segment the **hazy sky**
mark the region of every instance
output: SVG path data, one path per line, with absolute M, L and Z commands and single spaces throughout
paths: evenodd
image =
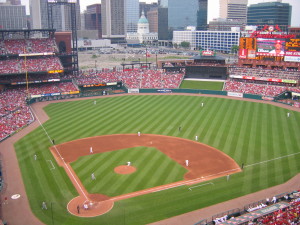
M 299 11 L 300 7 L 300 0 L 282 0 L 283 3 L 288 3 L 292 5 L 292 22 L 291 26 L 296 26 L 300 27 L 300 15 Z M 219 0 L 208 0 L 208 21 L 218 17 L 219 9 Z M 97 3 L 101 3 L 101 0 L 80 0 L 81 11 L 85 10 L 87 5 L 89 5 Z M 276 0 L 248 0 L 248 5 L 250 4 L 254 4 L 262 2 L 272 2 Z M 141 2 L 145 2 L 149 3 L 153 2 L 157 2 L 157 0 L 140 0 Z M 29 0 L 21 0 L 23 5 L 24 4 L 28 5 Z M 0 2 L 3 1 L 5 0 L 0 0 Z M 180 0 L 178 1 L 183 1 L 181 0 Z

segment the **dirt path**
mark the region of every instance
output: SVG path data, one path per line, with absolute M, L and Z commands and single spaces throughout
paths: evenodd
M 0 145 L 0 152 L 3 174 L 5 182 L 4 190 L 1 193 L 1 217 L 10 224 L 15 225 L 31 224 L 32 225 L 42 225 L 43 223 L 38 220 L 31 211 L 25 190 L 13 145 L 18 140 L 29 133 L 40 125 L 37 120 L 35 122 L 18 133 L 4 141 Z M 241 208 L 246 204 L 263 199 L 267 196 L 271 196 L 288 191 L 300 189 L 300 174 L 284 184 L 255 193 L 235 199 L 209 207 L 171 218 L 170 219 L 154 223 L 154 225 L 183 224 L 193 224 L 198 221 L 224 211 L 235 208 Z M 59 101 L 53 101 L 49 102 L 41 102 L 33 105 L 32 107 L 42 123 L 46 121 L 48 117 L 42 109 L 47 105 Z M 256 100 L 256 102 L 271 104 L 291 110 L 300 112 L 300 109 L 283 104 Z M 229 98 L 225 96 L 199 95 L 195 94 L 198 96 L 216 97 Z M 16 194 L 20 194 L 20 198 L 14 200 L 10 197 Z M 233 99 L 245 101 L 254 101 L 250 99 L 231 98 Z M 89 99 L 87 98 L 80 99 L 71 99 L 65 101 L 75 101 Z M 106 97 L 119 97 L 120 95 L 114 96 L 104 96 Z M 7 198 L 7 204 L 4 204 L 4 199 Z M 98 97 L 98 98 L 102 98 L 103 96 Z M 93 98 L 97 98 L 97 97 L 90 97 Z

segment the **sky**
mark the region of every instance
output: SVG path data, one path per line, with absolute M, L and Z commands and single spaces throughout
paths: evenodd
M 282 0 L 283 3 L 288 3 L 292 5 L 292 17 L 291 26 L 296 26 L 300 27 L 300 15 L 299 11 L 300 7 L 300 0 Z M 219 0 L 208 0 L 208 21 L 210 21 L 214 18 L 218 18 L 219 8 Z M 101 0 L 80 0 L 81 11 L 85 10 L 87 5 L 89 5 L 97 3 L 101 3 Z M 248 5 L 263 2 L 273 2 L 276 0 L 248 0 Z M 149 3 L 153 2 L 157 2 L 157 0 L 140 0 L 141 2 L 145 2 Z M 23 5 L 24 4 L 29 5 L 29 0 L 21 0 Z M 4 0 L 0 0 L 0 2 L 2 1 Z

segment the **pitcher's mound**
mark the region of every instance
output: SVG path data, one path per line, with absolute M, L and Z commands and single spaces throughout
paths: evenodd
M 136 168 L 132 166 L 122 165 L 114 168 L 115 173 L 122 174 L 130 174 L 135 172 L 136 170 Z

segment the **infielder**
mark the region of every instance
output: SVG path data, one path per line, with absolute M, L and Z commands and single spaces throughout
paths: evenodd
M 127 162 L 127 166 L 130 166 L 131 164 L 131 162 Z
M 198 136 L 195 136 L 195 140 L 198 141 Z
M 138 132 L 138 136 L 142 135 L 140 134 L 142 133 Z
M 91 146 L 90 148 L 90 152 L 92 155 L 93 151 L 93 148 Z
M 189 165 L 189 160 L 185 160 L 185 163 L 188 168 Z

